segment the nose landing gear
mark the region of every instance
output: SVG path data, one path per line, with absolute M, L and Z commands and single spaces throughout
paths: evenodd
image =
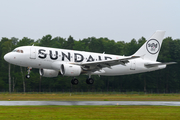
M 28 67 L 28 71 L 27 69 L 28 75 L 27 73 L 26 77 L 28 80 L 30 78 L 30 74 L 32 67 Z
M 29 73 L 28 75 L 27 73 L 26 78 L 29 79 L 30 77 Z

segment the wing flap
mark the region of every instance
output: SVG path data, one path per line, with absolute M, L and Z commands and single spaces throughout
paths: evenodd
M 72 63 L 70 64 L 80 65 L 83 69 L 83 70 L 87 71 L 91 71 L 93 72 L 101 69 L 105 67 L 107 67 L 111 68 L 111 66 L 117 65 L 119 64 L 124 65 L 129 62 L 129 60 L 133 59 L 140 58 L 140 56 L 129 56 L 131 57 L 126 57 L 119 59 L 115 59 L 100 61 L 87 62 L 83 63 Z

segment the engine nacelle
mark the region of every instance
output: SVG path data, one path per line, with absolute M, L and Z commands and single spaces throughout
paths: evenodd
M 76 65 L 68 64 L 62 64 L 61 67 L 61 74 L 65 76 L 74 76 L 72 77 L 79 76 L 80 75 L 82 70 L 80 66 Z
M 59 73 L 59 71 L 48 69 L 39 69 L 39 74 L 44 77 L 57 77 Z

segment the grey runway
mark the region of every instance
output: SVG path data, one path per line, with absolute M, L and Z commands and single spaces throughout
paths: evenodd
M 35 105 L 33 106 L 49 105 L 142 105 L 159 106 L 180 106 L 180 102 L 176 101 L 0 101 L 0 106 L 31 106 Z

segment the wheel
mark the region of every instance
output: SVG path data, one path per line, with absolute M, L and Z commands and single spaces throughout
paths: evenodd
M 75 78 L 71 80 L 71 82 L 73 85 L 77 85 L 79 81 L 77 80 L 79 79 L 75 79 Z
M 90 78 L 89 77 L 86 81 L 87 84 L 93 84 L 94 83 L 94 79 Z
M 90 78 L 86 79 L 86 83 L 89 84 L 89 79 Z
M 71 84 L 75 85 L 74 84 L 74 79 L 72 79 L 71 82 Z
M 74 79 L 74 85 L 77 85 L 78 83 L 78 79 Z
M 27 73 L 26 78 L 29 79 L 30 77 L 29 73 L 28 75 Z
M 89 84 L 93 84 L 94 83 L 94 79 L 90 78 L 89 79 Z

